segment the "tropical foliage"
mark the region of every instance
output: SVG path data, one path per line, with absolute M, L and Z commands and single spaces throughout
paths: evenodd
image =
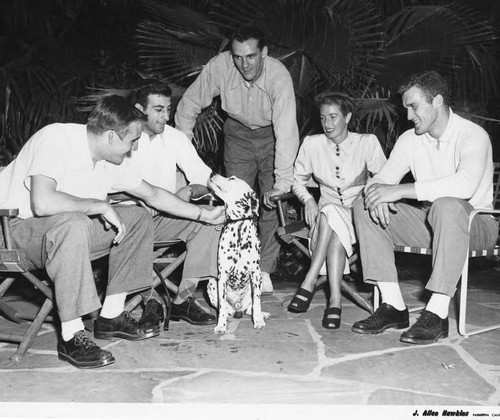
M 145 18 L 138 24 L 137 37 L 139 62 L 142 68 L 150 74 L 186 86 L 194 79 L 208 59 L 227 47 L 229 34 L 242 25 L 253 23 L 262 27 L 269 36 L 270 54 L 279 59 L 287 66 L 294 80 L 296 91 L 300 132 L 304 135 L 317 128 L 312 100 L 317 92 L 327 89 L 347 92 L 358 100 L 359 108 L 355 122 L 356 130 L 376 132 L 388 151 L 401 128 L 405 128 L 405 118 L 399 118 L 397 87 L 408 74 L 434 68 L 450 79 L 459 108 L 463 111 L 475 110 L 474 117 L 487 116 L 487 109 L 477 107 L 495 98 L 498 93 L 496 78 L 498 62 L 497 32 L 489 20 L 471 6 L 459 1 L 454 2 L 338 0 L 247 0 L 236 3 L 230 0 L 216 0 L 210 1 L 144 0 Z M 200 119 L 196 135 L 199 148 L 212 147 L 219 124 L 212 126 L 213 119 L 203 115 Z M 210 115 L 214 115 L 215 103 L 210 110 Z
M 84 94 L 88 87 L 113 86 L 121 83 L 135 72 L 135 62 L 128 57 L 135 57 L 128 49 L 123 48 L 124 43 L 131 44 L 136 18 L 129 17 L 137 3 L 131 0 L 43 0 L 0 1 L 0 21 L 3 31 L 0 41 L 0 146 L 0 165 L 8 163 L 17 153 L 28 138 L 42 126 L 57 121 L 82 121 L 82 115 L 77 111 L 73 99 Z

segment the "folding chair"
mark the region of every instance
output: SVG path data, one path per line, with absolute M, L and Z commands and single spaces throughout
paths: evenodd
M 302 206 L 300 212 L 301 216 L 300 219 L 289 223 L 285 210 L 285 206 L 290 200 L 297 199 L 292 192 L 271 197 L 271 201 L 276 203 L 277 207 L 279 223 L 278 234 L 281 240 L 288 244 L 293 244 L 303 253 L 307 256 L 310 256 L 309 249 L 301 242 L 307 241 L 309 230 L 305 222 L 303 212 Z M 362 308 L 373 314 L 373 306 L 365 299 L 351 286 L 343 279 L 341 282 L 341 291 L 349 297 Z M 354 263 L 358 258 L 358 254 L 354 254 L 349 260 L 350 265 Z M 320 276 L 317 283 L 321 284 L 326 281 L 326 276 Z M 308 186 L 309 189 L 314 190 L 314 187 Z
M 39 280 L 32 272 L 35 268 L 26 260 L 24 251 L 20 249 L 14 249 L 12 245 L 12 240 L 10 226 L 10 219 L 18 215 L 18 209 L 0 209 L 0 215 L 2 222 L 2 232 L 4 247 L 2 247 L 2 242 L 0 242 L 0 275 L 5 277 L 0 285 L 0 313 L 10 320 L 18 324 L 26 324 L 26 319 L 32 320 L 24 334 L 0 332 L 0 341 L 20 343 L 12 359 L 15 362 L 20 361 L 33 343 L 44 322 L 48 319 L 49 314 L 53 307 L 53 293 L 47 282 Z M 4 294 L 15 281 L 19 273 L 30 281 L 33 286 L 45 295 L 45 300 L 38 313 L 34 319 L 28 315 L 24 315 L 19 313 L 3 299 Z
M 466 324 L 467 303 L 468 291 L 469 267 L 469 259 L 479 257 L 498 256 L 500 252 L 500 248 L 497 244 L 494 248 L 488 249 L 478 249 L 470 250 L 468 247 L 468 257 L 465 261 L 461 275 L 459 315 L 458 313 L 458 330 L 460 335 L 467 337 L 496 329 L 500 329 L 500 323 L 485 327 L 467 331 Z M 469 232 L 474 217 L 479 214 L 483 214 L 500 215 L 500 163 L 494 163 L 494 171 L 493 182 L 494 186 L 493 199 L 494 210 L 480 209 L 474 210 L 469 216 Z M 394 245 L 394 251 L 413 254 L 432 255 L 432 248 L 409 247 L 400 245 Z M 374 307 L 377 308 L 380 298 L 378 287 L 374 287 Z M 420 306 L 410 309 L 411 313 L 422 309 L 426 306 Z

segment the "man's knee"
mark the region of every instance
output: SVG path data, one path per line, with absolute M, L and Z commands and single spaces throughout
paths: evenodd
M 469 213 L 467 210 L 468 204 L 465 200 L 453 197 L 441 197 L 434 201 L 429 212 L 428 220 L 432 223 L 439 221 L 455 221 L 459 218 L 467 218 Z
M 89 237 L 91 231 L 92 221 L 88 216 L 83 213 L 75 212 L 70 212 L 66 213 L 62 213 L 57 215 L 55 219 L 53 227 L 51 228 L 49 232 L 56 232 L 56 236 L 60 235 L 64 236 L 65 235 Z
M 153 218 L 150 212 L 146 209 L 142 207 L 136 206 L 116 206 L 115 209 L 119 215 L 123 218 L 125 223 L 131 226 L 135 225 L 149 229 L 153 230 L 154 228 Z

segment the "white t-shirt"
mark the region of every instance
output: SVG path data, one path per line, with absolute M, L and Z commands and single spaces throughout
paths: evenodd
M 30 205 L 30 177 L 36 175 L 43 175 L 54 179 L 57 183 L 56 190 L 78 197 L 105 200 L 108 193 L 114 190 L 125 191 L 138 187 L 142 181 L 140 174 L 126 161 L 119 166 L 105 161 L 100 161 L 94 164 L 91 158 L 87 135 L 86 125 L 78 124 L 67 124 L 55 123 L 47 126 L 35 133 L 24 146 L 17 157 L 0 174 L 0 208 L 19 208 L 19 218 L 26 218 L 33 217 Z

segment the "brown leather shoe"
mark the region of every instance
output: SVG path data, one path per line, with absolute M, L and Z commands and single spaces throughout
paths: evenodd
M 441 338 L 447 338 L 449 333 L 449 323 L 448 318 L 442 319 L 438 315 L 426 310 L 423 310 L 419 318 L 412 327 L 401 335 L 400 341 L 405 343 L 414 344 L 429 344 L 437 342 Z
M 57 347 L 58 353 L 58 358 L 67 362 L 78 368 L 82 369 L 99 368 L 116 362 L 113 356 L 110 352 L 103 350 L 93 342 L 87 334 L 87 332 L 82 330 L 76 333 L 73 338 L 68 341 L 64 341 L 61 337 Z
M 352 327 L 352 331 L 362 334 L 378 334 L 389 328 L 401 329 L 409 327 L 409 316 L 408 309 L 398 310 L 391 305 L 383 302 L 380 306 L 371 316 L 364 320 L 354 323 Z

